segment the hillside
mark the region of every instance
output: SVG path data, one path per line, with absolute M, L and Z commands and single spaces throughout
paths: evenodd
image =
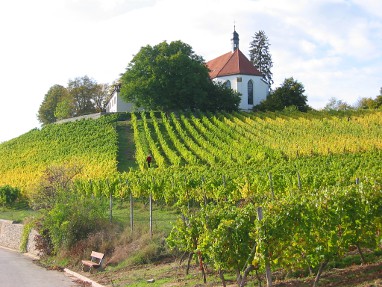
M 37 129 L 32 130 L 27 133 L 0 145 L 0 185 L 9 185 L 20 188 L 27 193 L 36 185 L 46 168 L 50 166 L 76 166 L 82 169 L 79 178 L 88 179 L 99 179 L 108 176 L 116 171 L 117 167 L 117 135 L 115 129 L 115 117 L 105 117 L 97 120 L 84 120 L 60 124 L 53 124 L 45 126 L 41 130 Z
M 380 256 L 382 217 L 381 171 L 382 149 L 382 111 L 359 111 L 355 112 L 265 113 L 162 113 L 156 112 L 109 115 L 96 120 L 87 120 L 57 125 L 49 125 L 40 130 L 35 130 L 0 145 L 0 185 L 8 184 L 22 188 L 27 195 L 39 181 L 49 165 L 76 166 L 81 168 L 74 185 L 77 193 L 100 198 L 112 196 L 125 200 L 131 196 L 144 203 L 151 197 L 159 209 L 172 208 L 184 216 L 172 224 L 173 228 L 159 247 L 150 249 L 150 257 L 159 256 L 164 249 L 172 248 L 185 254 L 199 251 L 212 271 L 229 274 L 241 274 L 249 262 L 263 274 L 268 261 L 283 279 L 288 274 L 315 273 L 331 262 L 341 260 L 350 252 L 357 252 L 363 261 L 365 253 Z M 144 159 L 150 153 L 154 156 L 153 165 L 149 169 Z
M 145 176 L 145 158 L 148 153 L 153 153 L 154 164 L 160 171 L 151 171 L 165 178 L 181 171 L 185 176 L 190 177 L 194 170 L 207 178 L 213 173 L 220 180 L 224 173 L 227 178 L 242 177 L 242 174 L 259 174 L 265 180 L 271 171 L 284 188 L 289 184 L 296 186 L 297 172 L 305 184 L 313 188 L 353 181 L 357 178 L 380 175 L 382 111 L 359 111 L 361 112 L 333 113 L 314 112 L 310 113 L 263 113 L 253 114 L 243 113 L 193 114 L 137 113 L 131 115 L 131 120 L 117 122 L 118 116 L 109 116 L 96 120 L 85 120 L 57 125 L 48 125 L 40 130 L 33 130 L 17 138 L 0 144 L 0 185 L 8 184 L 27 190 L 33 187 L 49 165 L 77 165 L 83 169 L 78 179 L 95 180 L 114 176 L 118 172 L 125 172 L 135 169 L 135 174 L 123 175 L 128 177 Z

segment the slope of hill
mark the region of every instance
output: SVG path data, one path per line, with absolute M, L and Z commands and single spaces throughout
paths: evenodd
M 241 262 L 251 253 L 254 265 L 263 266 L 267 259 L 278 269 L 293 271 L 308 267 L 316 272 L 318 267 L 342 256 L 356 246 L 361 255 L 362 248 L 369 250 L 380 246 L 382 221 L 381 167 L 382 157 L 382 111 L 360 111 L 342 113 L 234 113 L 132 113 L 127 121 L 118 121 L 118 115 L 109 115 L 97 120 L 86 120 L 59 125 L 49 125 L 40 130 L 33 130 L 23 136 L 0 145 L 0 185 L 7 184 L 22 188 L 27 192 L 36 184 L 48 165 L 80 166 L 82 171 L 78 178 L 78 191 L 95 196 L 111 196 L 126 198 L 130 194 L 139 199 L 153 198 L 157 204 L 178 207 L 184 215 L 184 222 L 178 221 L 168 241 L 184 252 L 201 251 L 213 268 L 230 272 L 239 272 L 246 262 Z M 153 167 L 148 168 L 145 162 L 147 153 L 154 155 Z M 257 220 L 256 207 L 264 209 L 264 221 Z M 253 249 L 254 241 L 260 248 Z
M 144 177 L 146 173 L 145 158 L 148 153 L 153 153 L 154 164 L 160 171 L 151 171 L 161 177 L 166 178 L 181 171 L 191 180 L 194 174 L 208 178 L 212 169 L 215 176 L 240 177 L 244 174 L 262 174 L 265 179 L 269 172 L 273 172 L 276 178 L 296 184 L 296 173 L 299 172 L 304 181 L 315 186 L 335 184 L 345 181 L 354 181 L 356 178 L 379 174 L 382 145 L 380 137 L 382 133 L 382 111 L 358 111 L 360 112 L 332 113 L 315 112 L 309 113 L 265 113 L 253 114 L 241 112 L 232 114 L 222 113 L 213 114 L 137 113 L 131 115 L 131 121 L 119 121 L 116 115 L 109 115 L 97 120 L 85 120 L 57 125 L 48 125 L 40 130 L 33 130 L 17 138 L 0 144 L 0 185 L 9 184 L 26 190 L 33 187 L 48 165 L 78 165 L 83 169 L 79 178 L 90 180 L 103 179 L 118 172 L 137 171 L 127 177 Z M 287 179 L 288 174 L 293 174 L 294 180 Z
M 19 137 L 6 142 L 0 145 L 0 185 L 4 185 L 8 184 L 20 188 L 26 192 L 34 187 L 46 168 L 52 165 L 57 166 L 62 165 L 79 167 L 82 171 L 79 177 L 86 179 L 95 179 L 103 178 L 115 172 L 117 167 L 116 157 L 117 155 L 117 134 L 115 128 L 115 117 L 104 117 L 97 120 L 84 120 L 60 124 L 53 124 L 45 126 L 41 130 L 35 129 Z

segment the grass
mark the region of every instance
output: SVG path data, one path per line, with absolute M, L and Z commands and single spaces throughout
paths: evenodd
M 139 169 L 135 159 L 135 149 L 133 132 L 130 127 L 129 121 L 118 121 L 116 128 L 118 136 L 118 151 L 117 158 L 118 164 L 117 168 L 119 172 L 127 171 L 130 169 Z
M 1 207 L 0 210 L 0 219 L 9 220 L 13 221 L 17 223 L 23 223 L 23 221 L 27 218 L 36 214 L 36 211 L 34 211 L 30 209 L 23 209 L 13 208 Z
M 159 205 L 154 203 L 153 206 L 153 212 L 152 216 L 153 224 L 153 232 L 161 232 L 168 235 L 173 227 L 173 223 L 179 218 L 179 214 L 174 210 L 167 207 L 165 208 Z M 149 230 L 149 222 L 150 218 L 149 207 L 148 202 L 136 201 L 134 204 L 133 214 L 134 222 L 134 228 L 137 227 L 144 230 Z M 116 206 L 114 211 L 113 209 L 113 218 L 125 227 L 130 227 L 130 205 L 129 201 L 120 201 Z

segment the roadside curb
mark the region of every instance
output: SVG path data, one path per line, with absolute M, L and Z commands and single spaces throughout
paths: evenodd
M 69 269 L 65 268 L 64 267 L 64 272 L 65 272 L 81 280 L 82 281 L 91 283 L 91 286 L 94 287 L 104 287 L 104 286 L 84 276 Z

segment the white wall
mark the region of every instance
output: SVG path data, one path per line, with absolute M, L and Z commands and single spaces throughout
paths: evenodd
M 126 102 L 120 97 L 118 92 L 114 92 L 112 97 L 108 103 L 106 107 L 106 111 L 107 113 L 120 112 L 129 112 L 133 111 L 134 107 L 132 103 L 128 103 Z
M 261 79 L 263 78 L 259 76 L 241 75 L 232 75 L 228 76 L 220 77 L 213 80 L 223 83 L 230 79 L 232 89 L 240 93 L 242 99 L 239 106 L 239 109 L 246 110 L 252 110 L 253 106 L 258 105 L 261 101 L 265 100 L 269 92 L 269 88 L 267 84 Z M 249 80 L 253 80 L 254 98 L 254 105 L 248 105 L 248 98 L 247 85 Z

